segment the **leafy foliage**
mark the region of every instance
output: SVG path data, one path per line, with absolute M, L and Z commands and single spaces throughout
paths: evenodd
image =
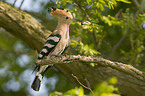
M 92 48 L 93 46 L 94 45 L 90 46 L 88 44 L 84 45 L 81 41 L 77 41 L 73 40 L 71 42 L 72 47 L 76 48 L 77 51 L 82 55 L 96 55 L 100 54 L 100 53 Z
M 113 77 L 107 82 L 103 82 L 97 85 L 95 89 L 94 88 L 93 93 L 87 94 L 84 93 L 84 89 L 81 87 L 77 88 L 79 87 L 75 87 L 74 89 L 68 90 L 68 91 L 64 93 L 58 92 L 56 91 L 50 94 L 49 96 L 121 96 L 118 94 L 113 92 L 117 91 L 116 92 L 119 90 L 113 86 L 117 83 L 117 78 Z
M 74 18 L 78 18 L 82 20 L 91 22 L 91 25 L 82 25 L 82 26 L 78 23 L 72 23 L 72 25 L 76 27 L 73 28 L 75 28 L 71 34 L 71 36 L 73 40 L 71 44 L 80 54 L 85 55 L 97 55 L 102 54 L 100 55 L 106 56 L 106 58 L 114 59 L 118 59 L 122 61 L 123 62 L 134 64 L 136 66 L 138 66 L 138 64 L 143 64 L 143 59 L 144 55 L 143 53 L 145 48 L 143 47 L 145 46 L 143 42 L 145 41 L 144 34 L 145 36 L 145 29 L 143 28 L 145 19 L 145 15 L 135 13 L 138 11 L 141 12 L 139 8 L 135 11 L 132 10 L 133 2 L 131 2 L 127 0 L 96 0 L 98 1 L 92 0 L 86 0 L 86 2 L 85 2 L 81 0 L 77 0 L 71 1 L 73 0 L 69 0 L 65 3 L 65 5 L 63 1 L 58 4 L 59 5 L 63 5 L 63 7 L 67 7 L 69 8 L 69 6 L 73 5 L 72 9 L 68 9 L 73 13 Z M 122 7 L 122 5 L 126 5 L 128 7 Z

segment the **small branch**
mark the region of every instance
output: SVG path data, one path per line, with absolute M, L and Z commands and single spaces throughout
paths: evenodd
M 89 89 L 92 93 L 94 93 L 91 88 L 89 81 L 88 81 L 86 77 L 85 80 Z
M 77 0 L 74 0 L 76 6 L 77 6 L 83 11 L 84 11 L 85 14 L 88 20 L 90 20 L 88 21 L 87 21 L 83 22 L 85 21 L 81 22 L 82 25 L 86 24 L 90 25 L 91 24 L 89 21 L 92 21 L 92 20 L 89 15 L 88 13 L 87 15 L 86 9 L 82 6 L 81 5 Z M 96 43 L 94 44 L 97 44 L 97 41 L 96 36 L 94 30 L 93 33 L 94 42 Z M 97 50 L 97 46 L 95 45 L 95 46 Z
M 135 4 L 138 9 L 140 6 L 138 2 L 136 1 L 138 0 L 133 0 L 133 1 Z
M 118 17 L 123 10 L 124 9 L 120 9 L 115 15 L 116 19 Z
M 74 0 L 76 6 L 78 6 L 85 14 L 87 18 L 87 19 L 91 21 L 92 20 L 87 13 L 85 8 L 81 6 L 81 4 L 76 0 Z
M 72 73 L 72 75 L 77 81 L 81 86 L 89 90 L 93 93 L 93 92 L 89 84 L 87 83 L 89 82 L 86 82 L 88 86 L 89 85 L 88 87 L 83 84 L 78 80 L 77 76 L 74 76 Z
M 117 43 L 113 48 L 111 53 L 110 57 L 112 57 L 114 53 L 121 44 L 126 37 L 128 33 L 129 29 L 127 29 L 126 32 Z
M 144 3 L 144 0 L 141 0 L 140 6 L 142 7 Z M 144 12 L 142 8 L 141 9 L 142 14 L 144 14 Z
M 79 22 L 77 21 L 81 22 L 81 25 L 90 25 L 92 23 L 88 21 L 84 21 L 79 19 L 74 18 L 73 20 L 77 22 Z
M 23 0 L 20 5 L 19 8 L 20 10 L 23 4 L 24 0 Z
M 139 12 L 141 11 L 142 14 L 144 14 L 144 12 L 142 8 L 141 8 L 144 1 L 145 0 L 141 0 L 140 2 L 140 6 L 139 3 L 135 0 L 133 0 L 137 7 L 138 8 L 135 14 L 134 18 L 136 18 L 137 17 Z
M 17 0 L 15 0 L 13 4 L 14 7 Z
M 93 34 L 92 32 L 95 44 L 95 48 L 98 49 L 97 47 L 98 41 L 97 43 L 97 38 L 95 32 L 93 30 Z
M 141 7 L 141 6 L 138 2 L 137 0 L 133 0 L 134 3 L 139 10 Z M 144 14 L 144 12 L 141 8 L 141 13 Z

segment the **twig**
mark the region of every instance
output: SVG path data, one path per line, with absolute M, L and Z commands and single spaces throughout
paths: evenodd
M 136 5 L 138 9 L 137 10 L 134 17 L 135 19 L 138 15 L 138 14 L 140 10 L 143 15 L 144 13 L 144 12 L 141 7 L 144 1 L 145 0 L 141 0 L 140 4 L 140 6 L 136 0 L 134 0 L 134 2 Z
M 36 55 L 38 56 L 39 55 L 37 50 L 35 50 Z
M 138 2 L 137 0 L 133 0 L 133 1 L 138 9 L 142 7 L 141 6 Z M 144 12 L 141 8 L 141 13 L 144 14 Z M 143 1 L 142 0 L 142 2 L 143 2 Z
M 21 9 L 22 3 L 23 5 L 24 0 L 23 0 L 20 5 L 19 9 Z
M 74 0 L 76 6 L 78 6 L 83 12 L 84 10 L 84 12 L 86 15 L 87 19 L 91 21 L 92 20 L 87 13 L 84 7 L 82 7 L 80 3 L 76 0 Z
M 92 32 L 95 44 L 95 48 L 98 49 L 97 46 L 98 43 L 97 40 L 95 32 L 93 30 L 93 34 Z
M 81 25 L 90 25 L 92 23 L 88 21 L 85 21 L 78 19 L 75 18 L 72 20 L 81 22 Z
M 92 21 L 92 20 L 87 13 L 85 8 L 81 6 L 81 5 L 77 0 L 73 0 L 75 1 L 75 5 L 79 7 L 83 12 L 84 10 L 84 14 L 85 13 L 88 20 Z M 93 36 L 95 44 L 96 43 L 95 47 L 97 48 L 97 47 L 96 44 L 97 46 L 97 41 L 96 36 L 94 30 L 93 32 Z M 84 21 L 82 24 L 81 22 L 82 26 L 84 22 L 85 25 Z M 91 24 L 90 22 L 89 25 Z M 88 24 L 88 23 L 87 22 L 87 24 Z
M 112 57 L 117 48 L 118 48 L 125 38 L 127 35 L 129 30 L 128 28 L 126 32 L 117 43 L 113 48 L 111 53 L 110 56 L 111 57 Z
M 78 79 L 77 76 L 74 75 L 72 74 L 73 77 L 77 80 L 77 82 L 83 87 L 89 90 L 93 93 L 92 89 L 90 88 L 90 83 L 88 87 L 83 84 Z M 88 82 L 87 82 L 88 83 Z M 87 85 L 88 85 L 88 84 Z
M 88 81 L 86 77 L 85 80 L 87 84 L 88 87 L 92 93 L 94 93 L 91 88 L 89 81 Z
M 117 18 L 123 10 L 124 9 L 120 9 L 116 14 L 115 17 Z
M 14 7 L 17 0 L 15 0 L 13 4 Z

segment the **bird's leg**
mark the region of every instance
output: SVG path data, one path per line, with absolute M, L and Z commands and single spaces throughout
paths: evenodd
M 38 58 L 38 54 L 39 55 L 37 50 L 35 50 L 35 52 Z

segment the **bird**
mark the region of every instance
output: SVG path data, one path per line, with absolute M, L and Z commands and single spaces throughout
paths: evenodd
M 58 19 L 58 23 L 56 28 L 50 35 L 47 39 L 43 47 L 38 56 L 37 61 L 37 62 L 41 62 L 41 60 L 45 58 L 49 59 L 51 57 L 49 56 L 57 55 L 58 55 L 58 56 L 62 54 L 67 46 L 68 46 L 69 38 L 69 26 L 73 20 L 73 17 L 70 12 L 67 11 L 69 10 L 59 9 L 54 7 L 50 7 L 49 9 L 48 7 L 48 13 L 52 15 L 57 17 Z M 36 63 L 36 66 L 34 70 L 37 69 L 37 70 L 34 81 L 33 82 L 31 86 L 32 89 L 36 91 L 39 91 L 42 81 L 44 74 L 53 64 L 47 65 L 37 65 Z

